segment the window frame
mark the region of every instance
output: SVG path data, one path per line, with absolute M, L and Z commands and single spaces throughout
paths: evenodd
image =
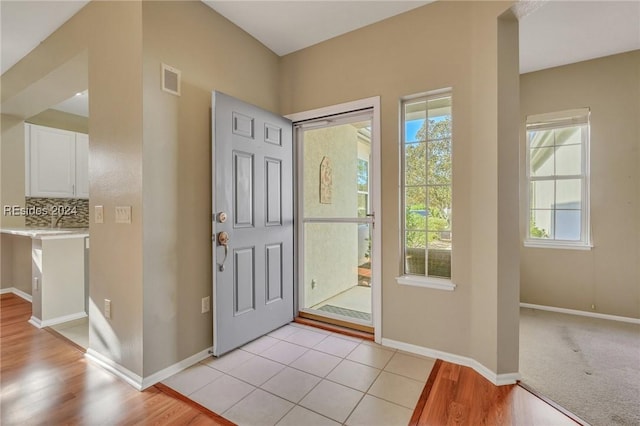
M 525 121 L 525 166 L 526 186 L 525 235 L 523 245 L 530 248 L 543 248 L 581 250 L 589 250 L 593 247 L 590 222 L 590 111 L 587 107 L 583 109 L 563 111 L 547 114 L 536 115 L 527 117 Z M 560 180 L 581 179 L 581 207 L 580 240 L 565 240 L 553 238 L 548 239 L 531 237 L 532 191 L 532 182 L 551 181 L 555 184 Z M 532 130 L 544 131 L 559 129 L 577 126 L 585 126 L 581 133 L 581 173 L 577 175 L 557 175 L 555 169 L 553 175 L 544 177 L 531 177 L 531 139 L 530 134 Z M 555 213 L 557 209 L 553 208 L 553 219 L 555 222 Z
M 425 275 L 408 274 L 406 270 L 406 211 L 405 202 L 406 186 L 405 178 L 406 168 L 405 133 L 406 129 L 405 106 L 410 103 L 449 97 L 451 104 L 451 117 L 452 125 L 450 138 L 451 142 L 451 176 L 449 185 L 451 189 L 451 209 L 453 213 L 453 151 L 454 129 L 453 122 L 454 110 L 453 91 L 451 87 L 414 95 L 401 98 L 399 104 L 399 117 L 400 127 L 399 131 L 400 171 L 399 175 L 400 181 L 400 200 L 399 204 L 400 210 L 400 266 L 401 275 L 396 278 L 397 284 L 449 291 L 453 291 L 456 287 L 452 280 L 453 276 L 453 268 L 451 268 L 451 277 L 428 276 L 428 266 L 425 265 Z M 448 232 L 454 235 L 453 214 Z M 452 237 L 451 254 L 453 260 L 453 239 Z M 429 187 L 427 179 L 423 186 Z M 429 248 L 425 247 L 425 251 Z

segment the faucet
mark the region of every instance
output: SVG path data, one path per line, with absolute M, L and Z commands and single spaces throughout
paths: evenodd
M 60 228 L 61 226 L 61 221 L 64 217 L 64 214 L 60 214 L 56 219 L 54 219 L 55 217 L 53 214 L 51 217 L 51 228 Z

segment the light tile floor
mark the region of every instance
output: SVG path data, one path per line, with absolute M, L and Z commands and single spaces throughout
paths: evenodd
M 219 358 L 207 359 L 165 380 L 165 384 L 224 417 L 240 425 L 271 426 L 293 425 L 297 426 L 346 425 L 386 426 L 407 425 L 434 363 L 434 360 L 381 346 L 374 343 L 298 324 L 291 323 L 236 350 Z

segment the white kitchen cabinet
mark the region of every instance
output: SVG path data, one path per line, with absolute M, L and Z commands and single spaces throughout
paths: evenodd
M 26 162 L 26 196 L 37 197 L 68 198 L 88 198 L 88 135 L 65 130 L 30 124 L 25 124 Z

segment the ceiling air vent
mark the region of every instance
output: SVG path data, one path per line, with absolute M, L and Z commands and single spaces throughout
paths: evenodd
M 181 71 L 177 69 L 162 63 L 162 90 L 176 95 L 180 96 L 180 79 Z

